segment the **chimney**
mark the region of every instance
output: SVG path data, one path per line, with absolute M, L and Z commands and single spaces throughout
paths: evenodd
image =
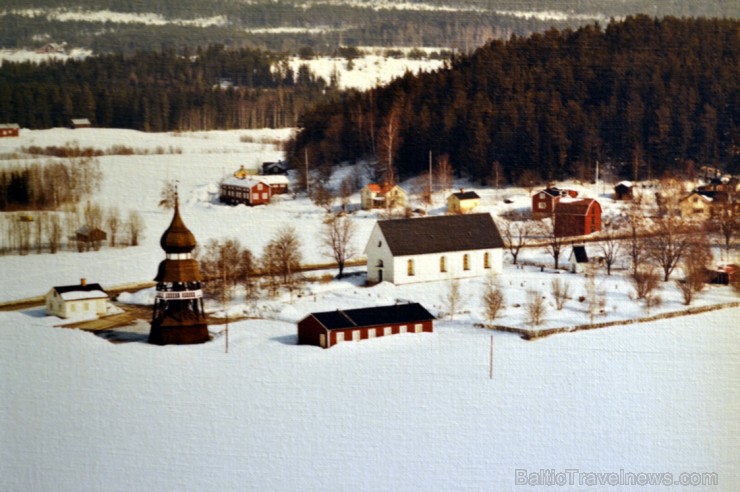
M 82 286 L 86 286 L 86 278 L 81 278 L 80 281 L 80 285 Z
M 464 193 L 464 189 L 462 188 L 460 188 L 460 193 L 463 194 Z

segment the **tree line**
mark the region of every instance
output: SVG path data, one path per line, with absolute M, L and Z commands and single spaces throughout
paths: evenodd
M 414 176 L 428 169 L 429 155 L 449 160 L 456 172 L 482 181 L 494 175 L 515 183 L 524 173 L 530 181 L 572 177 L 591 178 L 597 162 L 614 175 L 642 179 L 661 176 L 666 171 L 676 172 L 693 161 L 737 170 L 738 163 L 740 92 L 740 22 L 736 20 L 655 18 L 641 15 L 610 23 L 604 29 L 596 24 L 575 30 L 553 31 L 501 41 L 492 41 L 469 56 L 456 56 L 447 68 L 431 73 L 405 76 L 382 88 L 344 94 L 338 102 L 324 102 L 300 117 L 300 131 L 287 148 L 293 164 L 331 165 L 363 159 L 375 160 L 386 175 Z
M 324 79 L 316 77 L 304 65 L 296 73 L 279 55 L 251 49 L 229 50 L 220 45 L 207 48 L 181 51 L 141 52 L 131 56 L 111 55 L 64 61 L 5 63 L 0 67 L 0 121 L 14 122 L 25 128 L 43 128 L 69 126 L 71 118 L 89 118 L 95 126 L 157 131 L 276 127 L 295 126 L 299 112 L 331 88 Z

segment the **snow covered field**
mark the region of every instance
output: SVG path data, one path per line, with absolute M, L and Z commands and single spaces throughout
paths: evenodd
M 309 312 L 387 304 L 403 298 L 420 302 L 434 314 L 444 313 L 445 283 L 365 287 L 361 276 L 349 280 L 306 284 L 300 298 L 263 299 L 249 306 L 236 301 L 233 311 L 263 318 L 230 324 L 230 352 L 225 355 L 221 326 L 210 326 L 217 337 L 209 344 L 187 347 L 156 347 L 138 343 L 114 345 L 89 333 L 51 328 L 59 320 L 43 316 L 40 308 L 0 316 L 0 490 L 516 490 L 515 469 L 528 471 L 577 469 L 583 472 L 672 472 L 717 472 L 719 487 L 691 487 L 682 490 L 733 490 L 739 478 L 740 412 L 738 308 L 656 322 L 555 336 L 529 343 L 512 334 L 494 333 L 493 380 L 488 377 L 491 332 L 472 326 L 482 321 L 482 278 L 462 282 L 463 301 L 454 318 L 437 321 L 434 334 L 404 335 L 341 345 L 329 350 L 295 345 L 295 323 Z M 285 197 L 265 207 L 221 206 L 213 198 L 222 175 L 282 157 L 274 142 L 285 139 L 291 130 L 147 134 L 131 130 L 22 130 L 19 139 L 0 139 L 0 155 L 9 155 L 24 146 L 62 145 L 71 141 L 102 149 L 118 144 L 151 151 L 147 154 L 100 157 L 105 180 L 94 200 L 104 206 L 139 210 L 147 224 L 140 247 L 24 256 L 0 256 L 0 302 L 43 294 L 53 285 L 75 284 L 81 277 L 108 286 L 151 279 L 164 254 L 157 243 L 172 214 L 157 206 L 165 179 L 179 180 L 183 219 L 201 244 L 210 238 L 235 237 L 256 254 L 283 223 L 297 226 L 306 263 L 328 261 L 318 246 L 322 211 L 304 197 Z M 521 303 L 528 287 L 548 292 L 552 273 L 506 265 L 500 280 L 508 305 L 500 324 L 524 327 Z M 629 287 L 619 274 L 600 282 L 607 295 L 606 314 L 595 321 L 622 319 L 645 315 L 644 308 L 629 299 Z M 495 212 L 529 205 L 527 190 L 480 190 L 483 211 Z M 563 311 L 550 310 L 545 328 L 587 322 L 584 305 L 572 299 Z M 698 306 L 738 300 L 737 294 L 727 287 L 712 287 L 697 298 Z M 378 215 L 359 211 L 356 247 L 361 251 Z M 683 309 L 676 287 L 668 286 L 659 312 Z M 582 275 L 557 274 L 572 283 L 576 296 L 583 292 Z M 540 249 L 521 253 L 527 261 L 550 263 Z M 598 197 L 605 188 L 576 185 L 585 194 Z M 444 211 L 441 194 L 430 214 Z M 614 214 L 618 206 L 604 199 L 605 208 Z M 633 490 L 628 485 L 607 490 Z M 129 297 L 146 298 L 146 291 Z

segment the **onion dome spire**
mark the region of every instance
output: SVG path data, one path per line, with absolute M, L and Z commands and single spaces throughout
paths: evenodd
M 169 226 L 160 239 L 160 244 L 163 250 L 167 253 L 189 253 L 195 248 L 196 244 L 195 237 L 183 222 L 179 212 L 179 200 L 177 191 L 175 191 L 175 199 L 174 216 Z

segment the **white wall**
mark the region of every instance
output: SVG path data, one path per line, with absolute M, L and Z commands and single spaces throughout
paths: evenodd
M 394 258 L 394 279 L 386 279 L 398 285 L 415 282 L 438 281 L 453 278 L 471 278 L 486 275 L 490 271 L 501 274 L 503 254 L 502 249 L 497 249 L 439 253 L 400 257 Z M 414 276 L 408 276 L 408 262 L 411 258 L 414 263 Z M 484 268 L 484 255 L 487 251 L 490 256 L 490 268 Z M 446 259 L 446 272 L 440 271 L 440 260 L 443 255 Z M 469 270 L 464 269 L 464 254 L 469 256 Z

